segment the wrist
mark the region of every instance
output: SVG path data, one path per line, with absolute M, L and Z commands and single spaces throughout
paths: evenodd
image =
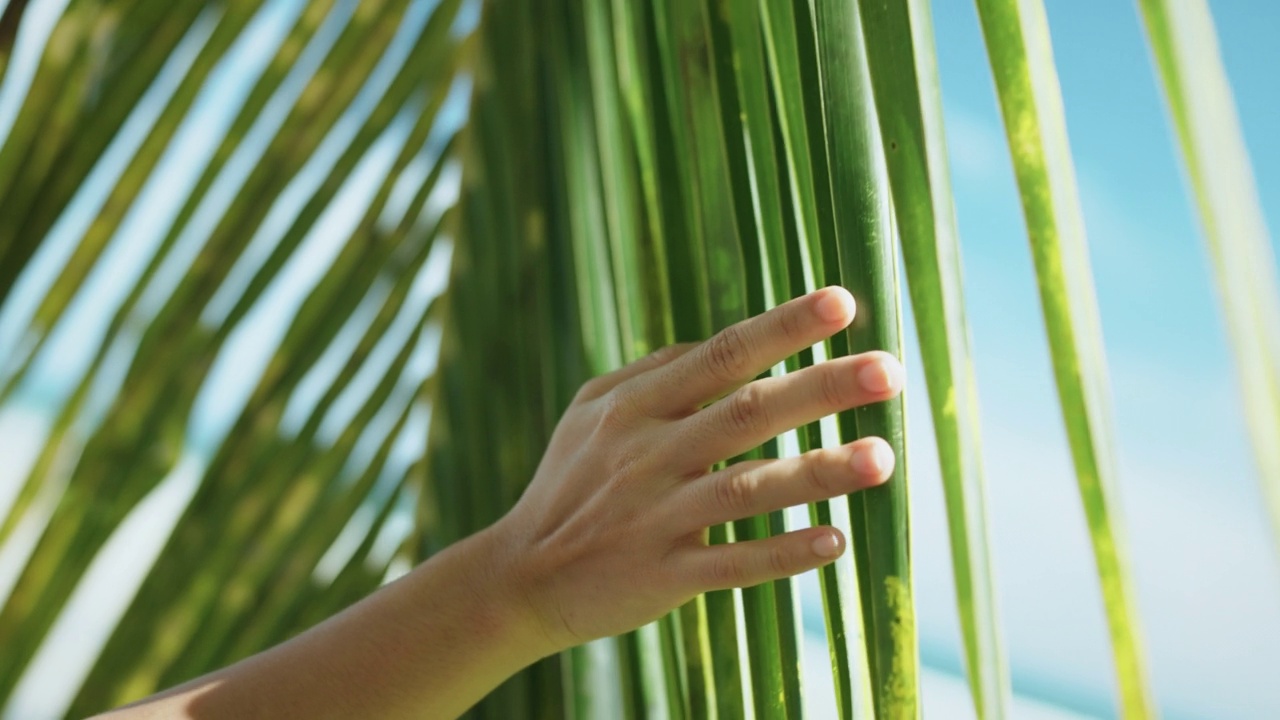
M 489 626 L 514 650 L 519 651 L 527 664 L 573 646 L 572 642 L 554 632 L 554 626 L 541 611 L 535 599 L 540 582 L 535 565 L 527 554 L 528 542 L 504 519 L 471 536 L 458 545 L 470 576 L 475 606 Z

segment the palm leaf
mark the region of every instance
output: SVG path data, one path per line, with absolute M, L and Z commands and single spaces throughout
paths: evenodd
M 1084 228 L 1044 8 L 1037 0 L 1016 3 L 999 0 L 977 0 L 1023 205 L 1062 409 L 1094 551 L 1111 638 L 1124 717 L 1140 718 L 1154 716 L 1140 644 L 1140 634 L 1122 530 L 1117 521 L 1116 472 L 1101 327 L 1090 270 Z M 975 698 L 1005 699 L 1008 691 L 1004 677 L 983 678 L 983 687 L 975 686 Z M 970 654 L 970 667 L 983 667 L 979 657 Z M 987 643 L 998 643 L 998 637 L 985 637 Z
M 994 593 L 978 432 L 979 416 L 962 292 L 957 229 L 951 202 L 930 11 L 920 0 L 897 2 L 861 4 L 861 18 L 897 227 L 901 235 L 906 274 L 921 348 L 945 490 L 957 592 L 971 656 L 979 646 L 994 647 L 988 640 L 978 641 L 977 632 L 995 632 Z M 862 592 L 880 596 L 871 603 L 884 609 L 883 613 L 867 613 L 870 657 L 874 679 L 884 678 L 873 687 L 878 715 L 913 717 L 919 714 L 910 577 L 890 570 L 877 585 Z M 896 524 L 900 533 L 898 557 L 906 557 L 906 520 L 903 506 Z
M 343 318 L 351 314 L 373 282 L 385 273 L 379 268 L 398 268 L 396 277 L 412 278 L 425 259 L 433 234 L 422 236 L 417 228 L 422 207 L 440 175 L 439 170 L 428 174 L 410 202 L 411 209 L 399 208 L 404 215 L 389 232 L 379 228 L 393 185 L 406 178 L 405 167 L 421 154 L 450 82 L 456 53 L 447 35 L 458 5 L 455 1 L 431 12 L 421 3 L 405 15 L 394 7 L 362 16 L 330 14 L 323 2 L 303 14 L 283 52 L 250 96 L 238 131 L 234 129 L 214 165 L 209 167 L 195 194 L 188 196 L 186 215 L 173 226 L 168 239 L 151 258 L 143 280 L 117 312 L 114 322 L 99 346 L 96 359 L 61 410 L 52 435 L 16 506 L 10 509 L 6 529 L 23 517 L 35 490 L 65 482 L 68 487 L 0 615 L 8 649 L 0 682 L 7 695 L 61 606 L 58 596 L 65 598 L 100 543 L 142 495 L 172 467 L 172 455 L 182 443 L 182 423 L 220 346 L 257 306 L 257 300 L 305 245 L 301 242 L 360 162 L 367 162 L 369 148 L 395 141 L 387 132 L 394 121 L 412 132 L 399 131 L 403 149 L 399 160 L 392 164 L 378 198 L 373 199 L 364 221 L 345 251 L 336 258 L 330 276 L 318 285 L 310 301 L 301 304 L 298 319 L 261 381 L 257 400 L 251 399 L 246 407 L 254 422 L 238 424 L 225 450 L 245 443 L 245 452 L 262 459 L 281 447 L 268 436 L 253 434 L 247 430 L 279 419 L 287 400 L 304 373 L 334 341 Z M 211 332 L 197 326 L 166 331 L 159 329 L 208 303 L 262 219 L 286 186 L 291 173 L 280 174 L 267 163 L 268 172 L 250 173 L 247 187 L 231 205 L 199 257 L 218 259 L 215 263 L 199 260 L 185 278 L 169 288 L 176 291 L 157 312 L 152 308 L 141 344 L 131 351 L 133 368 L 118 391 L 117 399 L 103 411 L 84 407 L 102 383 L 99 371 L 132 322 L 139 320 L 138 303 L 146 304 L 145 285 L 156 298 L 155 284 L 146 284 L 164 264 L 186 224 L 232 151 L 291 68 L 296 68 L 297 54 L 327 16 L 329 28 L 342 31 L 326 42 L 333 50 L 319 49 L 335 70 L 340 65 L 354 73 L 335 85 L 329 79 L 338 75 L 321 63 L 318 74 L 310 78 L 310 91 L 295 83 L 293 98 L 303 100 L 283 123 L 262 157 L 280 162 L 282 167 L 300 168 L 321 146 L 321 142 L 341 118 L 353 130 L 344 153 L 328 164 L 327 178 L 312 190 L 311 199 L 298 210 L 292 225 L 251 272 L 234 302 L 222 304 L 227 309 L 220 315 L 211 309 L 219 324 Z M 95 263 L 139 187 L 156 166 L 158 158 L 193 104 L 193 94 L 245 27 L 257 6 L 240 3 L 221 15 L 216 27 L 153 125 L 154 132 L 142 144 L 127 165 L 99 216 L 45 297 L 31 324 L 37 347 L 48 337 L 50 328 L 88 268 Z M 146 674 L 127 680 L 128 665 L 110 662 L 93 673 L 76 708 L 95 708 L 154 690 L 154 682 L 196 671 L 253 647 L 242 644 L 229 655 L 213 645 L 184 654 L 185 663 L 165 671 L 166 665 L 148 661 Z M 62 182 L 75 191 L 77 173 L 92 166 L 115 131 L 104 125 L 102 134 L 69 133 L 64 138 L 67 148 L 55 149 L 28 148 L 33 153 L 55 153 L 68 158 L 47 181 L 53 189 L 39 196 L 42 203 L 67 201 L 55 190 Z M 288 463 L 272 468 L 271 480 L 260 487 L 267 495 L 235 493 L 237 485 L 207 474 L 202 482 L 232 491 L 221 500 L 225 512 L 241 512 L 271 495 L 268 489 L 274 486 L 283 498 L 303 487 L 288 472 Z M 150 57 L 165 59 L 169 53 L 148 46 L 106 65 L 122 67 L 118 92 L 124 93 L 119 110 L 130 111 L 129 88 L 146 89 Z M 131 33 L 157 32 L 180 23 L 181 14 L 145 12 L 145 5 L 132 7 L 137 13 L 118 38 L 128 48 L 139 49 Z M 342 503 L 327 511 L 329 520 L 311 527 L 311 534 L 327 526 L 334 535 L 358 505 L 366 504 L 366 494 L 355 490 Z M 80 462 L 67 478 L 61 478 L 54 457 L 84 442 L 77 437 L 88 419 L 92 433 Z M 346 429 L 347 446 L 362 434 L 395 385 L 372 396 L 364 415 L 357 414 Z M 193 522 L 183 528 L 218 527 L 220 515 L 206 512 L 216 506 L 195 504 Z M 343 468 L 332 461 L 303 476 L 312 487 L 320 487 Z M 8 387 L 19 387 L 38 352 L 31 352 L 16 368 Z M 93 494 L 113 485 L 118 492 L 111 510 Z M 153 441 L 142 440 L 158 430 L 170 449 L 156 454 Z M 179 373 L 169 363 L 176 352 L 194 360 Z M 401 38 L 384 57 L 383 45 L 368 42 L 381 36 L 389 40 L 398 33 Z M 24 160 L 24 172 L 42 172 L 41 154 Z M 239 620 L 234 606 L 228 606 L 219 620 L 206 628 Z M 12 192 L 4 197 L 10 208 L 24 207 L 31 203 Z M 111 108 L 76 107 L 76 111 L 113 117 Z M 4 146 L 12 154 L 22 131 L 19 123 Z M 324 534 L 308 541 L 312 557 L 323 550 Z M 411 261 L 413 242 L 405 237 L 412 231 L 429 242 L 418 241 L 417 259 Z M 420 93 L 423 87 L 435 88 L 430 108 L 424 108 Z M 247 636 L 268 644 L 279 638 L 259 630 Z M 43 236 L 37 224 L 17 236 L 24 240 Z M 242 575 L 241 583 L 262 585 L 269 577 Z M 313 443 L 314 431 L 299 441 L 301 450 Z M 151 612 L 144 589 L 139 613 Z M 415 342 L 410 339 L 403 347 L 401 365 Z M 29 114 L 39 109 L 29 100 L 23 111 Z M 141 457 L 154 468 L 149 472 L 141 471 Z M 383 324 L 368 344 L 380 338 L 387 326 Z M 365 83 L 365 77 L 379 73 L 383 79 Z M 234 468 L 236 464 L 216 461 L 214 467 Z M 287 95 L 277 95 L 277 102 L 294 103 Z M 131 639 L 126 631 L 121 642 L 132 648 Z M 202 577 L 217 578 L 215 565 L 204 567 L 214 573 Z M 42 136 L 42 142 L 54 143 L 55 135 Z M 23 261 L 22 248 L 10 249 Z M 401 303 L 408 288 L 405 284 L 399 293 Z M 74 23 L 75 16 L 70 14 L 61 21 Z M 224 536 L 232 553 L 231 535 Z M 39 597 L 39 604 L 29 604 L 31 597 Z M 135 648 L 141 658 L 146 646 Z M 439 138 L 432 151 L 440 153 Z M 295 490 L 285 491 L 289 483 L 295 483 Z M 115 694 L 107 695 L 105 689 L 113 687 Z M 308 449 L 300 457 L 316 454 Z M 347 378 L 361 363 L 356 361 Z M 49 218 L 62 211 L 55 207 Z M 171 395 L 163 388 L 178 389 Z M 219 238 L 233 239 L 231 245 Z M 305 513 L 293 522 L 305 520 Z M 68 118 L 75 115 L 66 108 Z M 162 42 L 159 36 L 151 44 Z
M 657 0 L 511 0 L 503 4 L 466 0 L 69 0 L 57 18 L 0 149 L 0 334 L 0 410 L 37 400 L 47 430 L 0 520 L 0 548 L 30 549 L 0 610 L 0 700 L 10 701 L 108 540 L 178 468 L 197 468 L 187 504 L 85 678 L 67 677 L 71 716 L 83 716 L 227 664 L 302 631 L 440 548 L 497 520 L 519 497 L 561 413 L 583 381 L 675 340 L 693 340 L 824 284 L 845 285 L 860 311 L 852 328 L 770 370 L 780 376 L 831 357 L 877 349 L 903 356 L 897 253 L 902 250 L 941 461 L 966 668 L 979 718 L 1010 715 L 1010 682 L 997 619 L 978 420 L 929 9 L 923 0 Z M 1022 196 L 1063 413 L 1103 588 L 1125 716 L 1151 716 L 1117 506 L 1102 341 L 1045 13 L 1036 0 L 976 0 Z M 702 596 L 639 631 L 579 647 L 519 673 L 468 713 L 471 718 L 798 718 L 814 714 L 813 688 L 804 685 L 798 582 L 790 579 Z M 1216 266 L 1268 503 L 1280 528 L 1280 364 L 1280 310 L 1272 256 L 1205 4 L 1139 2 Z M 903 403 L 897 399 L 815 422 L 744 455 L 763 459 L 875 435 L 887 438 L 900 460 L 888 486 L 810 506 L 811 522 L 840 526 L 852 551 L 818 573 L 839 718 L 912 718 L 920 712 Z M 761 539 L 793 528 L 779 511 L 709 529 L 709 543 Z M 26 83 L 7 71 L 32 5 L 10 0 L 0 13 L 0 82 Z
M 26 9 L 29 4 L 29 0 L 10 0 L 4 8 L 0 18 L 0 80 L 4 79 L 10 57 L 12 53 L 19 27 Z
M 1235 367 L 1267 511 L 1280 549 L 1280 447 L 1274 440 L 1280 436 L 1280 291 L 1276 277 L 1276 261 L 1261 208 L 1240 124 L 1221 57 L 1209 7 L 1201 0 L 1173 3 L 1156 0 L 1140 0 L 1139 6 L 1205 235 L 1229 336 L 1235 351 Z

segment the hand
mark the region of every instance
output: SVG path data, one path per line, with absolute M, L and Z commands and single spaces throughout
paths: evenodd
M 886 481 L 895 466 L 892 450 L 881 438 L 864 438 L 837 449 L 817 449 L 795 458 L 737 463 L 717 472 L 708 472 L 714 463 L 742 453 L 786 431 L 842 410 L 888 399 L 901 392 L 904 371 L 895 357 L 882 351 L 835 359 L 781 377 L 754 380 L 761 372 L 846 327 L 853 320 L 854 300 L 844 289 L 831 286 L 726 329 L 705 343 L 671 346 L 584 385 L 558 425 L 533 480 L 514 509 L 489 531 L 495 540 L 489 569 L 547 638 L 549 652 L 635 629 L 707 590 L 748 586 L 800 573 L 832 561 L 844 551 L 845 540 L 835 527 L 815 527 L 760 540 L 707 547 L 704 533 L 708 526 L 857 491 Z
M 887 443 L 868 437 L 838 449 L 816 450 L 798 458 L 739 463 L 713 474 L 708 467 L 752 448 L 782 432 L 846 408 L 889 399 L 901 390 L 904 370 L 892 356 L 878 352 L 833 360 L 783 377 L 750 381 L 764 370 L 849 325 L 854 300 L 841 288 L 827 288 L 730 328 L 703 344 L 670 347 L 585 385 L 560 422 L 532 482 L 515 508 L 498 523 L 441 551 L 403 577 L 293 639 L 228 667 L 104 716 L 121 720 L 181 717 L 237 718 L 456 717 L 511 675 L 541 657 L 594 638 L 632 630 L 707 590 L 750 585 L 799 573 L 831 561 L 845 550 L 843 537 L 832 527 L 809 528 L 762 540 L 707 547 L 704 530 L 710 525 L 852 492 L 885 481 L 895 461 Z

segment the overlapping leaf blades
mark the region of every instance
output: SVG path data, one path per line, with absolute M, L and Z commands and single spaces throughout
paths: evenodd
M 433 333 L 424 301 L 440 290 L 449 244 L 433 242 L 441 233 L 440 203 L 428 199 L 447 189 L 448 140 L 457 122 L 441 113 L 464 46 L 450 33 L 461 2 L 388 1 L 375 4 L 266 2 L 123 4 L 72 2 L 58 26 L 0 156 L 7 293 L 19 271 L 43 261 L 35 249 L 78 194 L 102 192 L 105 198 L 28 317 L 23 346 L 5 348 L 6 396 L 22 398 L 41 379 L 72 302 L 83 303 L 111 253 L 133 241 L 116 233 L 128 213 L 145 209 L 149 189 L 194 122 L 209 122 L 208 88 L 235 98 L 227 65 L 246 71 L 243 41 L 274 37 L 279 48 L 241 97 L 243 104 L 167 233 L 139 263 L 136 283 L 124 289 L 87 354 L 84 374 L 61 379 L 47 441 L 0 530 L 7 538 L 24 518 L 44 524 L 39 538 L 0 613 L 0 698 L 10 694 L 101 544 L 155 486 L 201 451 L 191 444 L 192 408 L 217 362 L 240 362 L 231 347 L 244 326 L 257 328 L 266 303 L 293 303 L 296 312 L 226 436 L 212 436 L 218 451 L 197 473 L 195 497 L 69 712 L 80 717 L 219 666 L 277 642 L 376 585 L 386 573 L 398 529 L 387 521 L 421 493 L 424 464 L 411 462 L 412 435 L 423 435 Z M 135 121 L 153 105 L 157 114 L 115 177 L 97 170 Z M 308 295 L 284 284 L 307 253 L 323 266 Z M 247 154 L 258 153 L 258 166 L 227 193 L 226 166 Z M 331 575 L 317 576 L 318 562 L 346 527 L 345 537 Z M 328 368 L 328 385 L 309 409 L 301 389 Z M 156 95 L 157 74 L 180 72 L 168 95 Z M 224 206 L 210 232 L 207 207 L 220 192 Z M 231 302 L 210 303 L 224 284 L 240 286 Z M 315 255 L 324 238 L 338 235 L 338 253 Z M 354 177 L 377 177 L 375 188 L 355 190 Z M 345 230 L 331 208 L 355 211 Z M 368 322 L 363 338 L 342 328 Z M 262 118 L 274 106 L 275 128 Z M 40 497 L 58 499 L 51 513 Z M 84 48 L 67 57 L 60 48 Z
M 543 16 L 546 44 L 527 38 L 516 27 L 531 4 L 519 3 L 488 15 L 473 118 L 472 150 L 461 239 L 467 259 L 453 281 L 475 299 L 455 316 L 457 341 L 466 357 L 485 357 L 499 346 L 525 353 L 516 364 L 540 367 L 569 348 L 594 372 L 606 371 L 666 341 L 705 338 L 715 330 L 825 283 L 853 286 L 870 312 L 847 338 L 841 334 L 820 356 L 881 347 L 899 354 L 897 290 L 884 175 L 860 170 L 879 153 L 870 94 L 838 57 L 820 58 L 816 19 L 802 4 L 667 0 L 650 6 L 594 0 L 559 0 Z M 620 645 L 618 688 L 573 688 L 579 707 L 609 707 L 594 691 L 617 694 L 630 716 L 725 717 L 791 718 L 804 716 L 799 609 L 792 580 L 734 592 L 713 593 Z M 890 487 L 866 506 L 853 524 L 844 498 L 815 508 L 817 520 L 839 522 L 854 539 L 867 566 L 857 571 L 850 555 L 823 577 L 844 716 L 863 716 L 872 706 L 857 582 L 892 591 L 867 595 L 877 614 L 869 633 L 893 638 L 877 654 L 883 667 L 902 674 L 889 712 L 915 712 L 913 619 L 910 612 L 904 463 Z M 527 276 L 513 289 L 511 276 L 490 270 L 485 252 L 555 268 L 552 301 L 576 307 L 578 320 L 554 313 L 529 317 L 546 324 L 528 340 L 501 321 L 511 306 L 492 297 L 530 297 L 540 278 Z M 832 442 L 850 441 L 863 433 L 884 434 L 904 453 L 900 402 L 842 417 Z M 780 512 L 711 530 L 711 542 L 746 541 L 788 529 Z M 848 102 L 832 122 L 852 120 L 864 125 L 861 145 L 827 138 L 824 90 Z M 487 461 L 454 427 L 435 426 L 452 441 L 432 445 L 454 467 Z M 450 385 L 460 407 L 493 395 L 492 378 L 461 369 Z M 573 388 L 526 384 L 503 393 L 563 403 Z M 832 166 L 844 172 L 836 181 L 839 191 L 868 199 L 842 208 L 833 196 Z M 795 436 L 799 450 L 823 444 L 816 424 Z M 600 654 L 581 652 L 568 657 L 571 678 L 590 675 L 580 664 Z M 494 194 L 494 172 L 511 173 L 522 182 L 498 184 L 513 196 Z M 793 371 L 815 360 L 808 351 L 777 371 Z M 768 443 L 752 455 L 775 458 L 786 444 Z M 669 326 L 651 320 L 654 308 L 673 308 Z M 540 337 L 561 340 L 555 356 Z M 819 85 L 824 62 L 832 78 L 829 86 Z M 541 96 L 522 92 L 540 82 Z M 440 498 L 454 495 L 439 481 Z M 464 476 L 484 476 L 478 464 Z M 880 231 L 864 241 L 866 228 Z
M 18 345 L 0 348 L 0 401 L 28 397 L 66 326 L 145 201 L 230 61 L 273 15 L 280 26 L 251 83 L 238 92 L 213 147 L 88 345 L 81 371 L 54 394 L 46 440 L 0 525 L 0 544 L 31 523 L 43 530 L 0 614 L 0 700 L 9 697 L 98 550 L 138 504 L 190 458 L 197 436 L 212 444 L 187 508 L 69 710 L 80 716 L 237 659 L 295 632 L 377 586 L 390 564 L 386 538 L 416 559 L 495 520 L 518 498 L 561 411 L 582 381 L 674 340 L 693 340 L 826 283 L 849 287 L 861 310 L 850 330 L 772 370 L 791 373 L 822 358 L 876 349 L 902 354 L 897 254 L 902 249 L 941 458 L 967 668 L 979 717 L 1008 716 L 1009 679 L 998 628 L 973 380 L 928 6 L 924 0 L 515 0 L 486 6 L 476 46 L 455 35 L 455 17 L 480 10 L 477 0 L 69 1 L 0 154 L 0 309 L 21 323 Z M 1064 415 L 1103 586 L 1126 716 L 1151 715 L 1114 504 L 1101 339 L 1043 9 L 1036 0 L 978 0 L 1029 229 Z M 703 597 L 628 637 L 599 641 L 519 674 L 473 711 L 475 717 L 794 718 L 808 716 L 797 589 L 791 580 Z M 1140 0 L 1223 290 L 1264 482 L 1277 485 L 1280 377 L 1274 266 L 1204 4 Z M 843 528 L 853 551 L 820 573 L 836 705 L 842 718 L 915 718 L 920 713 L 902 401 L 893 401 L 816 423 L 749 453 L 764 458 L 871 435 L 885 436 L 901 460 L 889 486 L 810 507 L 811 520 Z M 304 292 L 287 301 L 290 318 L 226 428 L 195 433 L 217 371 L 308 256 L 342 204 L 360 207 Z M 778 512 L 710 529 L 709 542 L 747 541 L 790 529 L 788 515 Z M 476 87 L 465 139 L 449 141 L 461 97 L 446 95 L 460 69 Z M 29 4 L 11 0 L 0 17 L 0 79 Z M 13 291 L 42 263 L 58 265 L 20 312 Z M 45 250 L 66 216 L 86 214 L 64 256 Z M 435 416 L 428 455 L 398 450 L 423 428 L 429 397 Z M 438 301 L 428 289 L 454 246 L 451 293 Z M 457 208 L 446 213 L 456 148 L 465 169 Z M 413 505 L 418 525 L 402 545 L 393 527 Z M 94 185 L 102 202 L 86 211 L 76 204 Z

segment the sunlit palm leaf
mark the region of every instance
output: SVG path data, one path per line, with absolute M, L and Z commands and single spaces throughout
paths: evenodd
M 1142 655 L 1137 614 L 1117 506 L 1116 471 L 1102 335 L 1056 71 L 1053 64 L 1047 19 L 1040 0 L 978 0 L 977 4 L 1000 100 L 1030 240 L 1062 410 L 1094 551 L 1113 648 L 1123 716 L 1127 718 L 1151 717 L 1154 713 Z M 981 677 L 984 685 L 975 687 L 976 697 L 1004 702 L 1008 692 L 1005 676 Z M 970 655 L 970 667 L 982 668 L 981 658 Z M 981 636 L 985 641 L 998 644 L 998 636 Z
M 999 645 L 976 635 L 995 633 L 994 590 L 979 439 L 979 413 L 964 310 L 957 229 L 950 191 L 930 10 L 923 0 L 903 0 L 899 2 L 861 4 L 861 18 L 898 229 L 901 235 L 906 275 L 916 321 L 945 490 L 957 593 L 969 653 Z M 910 576 L 886 572 L 887 577 L 867 592 L 880 596 L 866 612 L 873 677 L 882 683 L 873 687 L 878 713 L 890 717 L 914 717 L 919 713 Z M 906 517 L 896 522 L 903 536 L 899 553 L 906 555 Z M 885 612 L 874 613 L 877 603 Z M 983 663 L 999 662 L 988 656 Z
M 191 481 L 189 499 L 68 712 L 80 717 L 236 660 L 298 632 L 374 589 L 390 574 L 495 521 L 521 496 L 558 417 L 583 381 L 675 340 L 693 340 L 826 283 L 847 286 L 860 305 L 853 327 L 770 371 L 782 375 L 826 358 L 876 349 L 902 356 L 896 234 L 900 232 L 944 478 L 967 672 L 980 718 L 1007 717 L 1009 682 L 996 616 L 974 385 L 928 8 L 924 0 L 657 0 L 521 0 L 485 4 L 475 43 L 458 36 L 480 0 L 68 0 L 0 149 L 0 327 L 17 341 L 0 349 L 0 403 L 22 403 L 37 391 L 123 247 L 139 256 L 78 350 L 77 369 L 40 409 L 50 424 L 0 523 L 0 546 L 33 545 L 0 614 L 0 701 L 10 699 L 107 540 L 160 485 Z M 1066 424 L 1098 558 L 1126 716 L 1150 715 L 1114 507 L 1101 339 L 1043 9 L 1036 0 L 978 0 L 1027 218 Z M 580 647 L 513 677 L 470 713 L 476 718 L 798 718 L 807 715 L 797 583 L 791 579 L 703 596 L 638 632 Z M 1280 460 L 1268 440 L 1280 433 L 1279 304 L 1269 249 L 1204 4 L 1140 0 L 1223 288 L 1264 482 L 1280 488 Z M 811 521 L 841 527 L 852 551 L 819 572 L 839 717 L 915 718 L 920 710 L 910 560 L 904 405 L 897 399 L 813 423 L 745 455 L 766 458 L 878 434 L 900 458 L 891 484 L 810 507 Z M 780 511 L 710 529 L 710 543 L 751 540 L 787 531 L 790 515 Z M 45 5 L 9 0 L 0 16 L 0 79 L 7 83 L 19 26 Z M 164 212 L 150 204 L 199 129 L 211 136 Z M 230 366 L 247 376 L 231 411 L 210 412 Z M 150 240 L 133 243 L 134 216 L 160 216 Z M 262 344 L 261 364 L 238 367 L 248 344 Z M 283 315 L 271 337 L 255 337 L 272 311 Z M 468 101 L 467 127 L 454 142 L 455 123 Z M 340 229 L 329 213 L 356 207 Z M 1270 502 L 1280 528 L 1280 489 Z
M 1200 217 L 1214 270 L 1229 337 L 1234 346 L 1236 371 L 1265 501 L 1280 552 L 1280 444 L 1276 440 L 1280 435 L 1280 295 L 1276 275 L 1276 262 L 1260 204 L 1244 139 L 1223 64 L 1210 11 L 1204 0 L 1188 0 L 1172 3 L 1162 0 L 1139 0 L 1139 5 Z

